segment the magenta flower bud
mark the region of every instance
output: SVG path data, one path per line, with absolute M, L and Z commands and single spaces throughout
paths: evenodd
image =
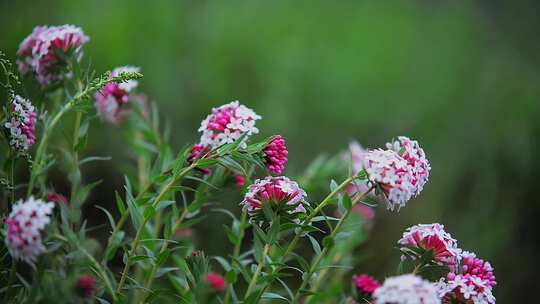
M 78 279 L 76 287 L 79 293 L 85 298 L 89 298 L 93 297 L 96 291 L 96 280 L 93 276 L 89 275 L 83 275 Z
M 39 255 L 45 252 L 46 249 L 42 242 L 42 233 L 46 226 L 50 221 L 50 216 L 54 207 L 54 203 L 50 202 L 46 203 L 41 200 L 31 197 L 26 201 L 20 200 L 12 206 L 12 210 L 5 222 L 6 226 L 6 245 L 12 257 L 16 259 L 25 261 L 33 267 Z
M 242 188 L 245 184 L 246 179 L 245 178 L 243 175 L 235 175 L 235 181 L 236 185 L 238 188 Z
M 366 274 L 362 274 L 360 275 L 355 275 L 352 277 L 352 281 L 356 288 L 362 297 L 371 297 L 375 290 L 381 286 L 381 284 L 375 279 L 373 277 Z
M 64 58 L 72 56 L 76 61 L 80 61 L 83 55 L 82 46 L 90 40 L 83 32 L 81 28 L 70 25 L 62 25 L 60 26 L 41 26 L 35 27 L 32 33 L 21 43 L 17 52 L 20 59 L 17 61 L 21 74 L 26 74 L 31 72 L 42 86 L 47 86 L 65 78 L 70 78 L 72 74 L 69 69 L 70 65 Z
M 281 174 L 284 170 L 288 159 L 288 151 L 285 144 L 285 141 L 281 135 L 275 135 L 265 148 L 264 151 L 264 158 L 268 171 L 272 173 L 277 175 Z
M 224 278 L 219 274 L 214 272 L 211 272 L 206 275 L 206 281 L 212 290 L 216 292 L 220 292 L 224 291 L 226 287 L 226 283 Z
M 35 127 L 37 119 L 37 114 L 34 107 L 30 101 L 16 94 L 11 102 L 11 108 L 10 119 L 3 126 L 9 130 L 10 144 L 13 148 L 24 153 L 34 144 L 36 139 L 35 134 Z
M 49 192 L 46 197 L 48 202 L 52 202 L 58 204 L 62 203 L 63 204 L 69 204 L 69 200 L 64 195 L 54 192 Z

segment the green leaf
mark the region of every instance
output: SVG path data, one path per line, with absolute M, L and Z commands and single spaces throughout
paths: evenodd
M 143 214 L 144 218 L 144 219 L 148 220 L 152 218 L 156 212 L 156 210 L 152 205 L 148 205 L 145 209 Z
M 350 211 L 352 206 L 352 202 L 349 196 L 348 195 L 344 195 L 343 198 L 343 207 L 348 211 Z
M 103 211 L 106 215 L 108 219 L 112 229 L 114 229 L 116 225 L 113 216 L 104 208 L 100 206 L 96 205 L 95 207 Z
M 317 256 L 321 254 L 321 249 L 319 244 L 315 238 L 308 234 L 307 235 L 311 243 L 313 249 Z
M 324 247 L 329 249 L 333 247 L 335 243 L 334 238 L 330 236 L 326 236 L 323 240 L 323 245 Z
M 265 292 L 262 296 L 261 298 L 266 299 L 271 299 L 275 300 L 278 299 L 283 300 L 287 302 L 289 302 L 290 301 L 286 298 L 276 293 L 269 292 Z
M 226 279 L 227 283 L 232 284 L 236 283 L 237 279 L 237 272 L 236 274 L 235 270 L 232 269 L 228 271 L 225 276 L 225 281 Z

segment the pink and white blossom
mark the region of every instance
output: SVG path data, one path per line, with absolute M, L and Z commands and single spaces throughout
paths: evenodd
M 83 54 L 82 50 L 82 46 L 90 40 L 84 33 L 81 28 L 71 25 L 61 25 L 59 26 L 39 26 L 35 27 L 32 33 L 22 41 L 17 52 L 20 59 L 17 61 L 21 74 L 26 74 L 31 72 L 42 86 L 47 86 L 65 78 L 71 78 L 70 64 L 65 59 L 72 58 L 77 61 L 81 60 Z
M 101 118 L 103 120 L 110 123 L 117 124 L 123 121 L 127 115 L 126 105 L 132 100 L 140 98 L 133 95 L 133 91 L 138 87 L 138 80 L 130 80 L 120 83 L 110 82 L 103 87 L 103 89 L 95 93 L 96 107 L 98 114 Z M 118 67 L 113 70 L 110 75 L 111 79 L 118 76 L 122 73 L 140 72 L 140 68 L 132 66 L 121 66 L 123 67 Z
M 406 160 L 393 151 L 389 150 L 375 149 L 377 150 L 371 150 L 365 155 L 363 163 L 364 168 L 368 176 L 369 184 L 378 185 L 383 192 L 387 201 L 387 206 L 389 210 L 399 209 L 406 205 L 407 201 L 411 198 L 415 191 L 415 187 L 411 184 L 412 172 Z
M 451 270 L 456 271 L 461 255 L 461 249 L 458 248 L 457 241 L 448 233 L 444 230 L 444 226 L 435 222 L 434 224 L 421 224 L 410 227 L 403 233 L 403 237 L 398 242 L 400 245 L 413 247 L 433 252 L 433 260 L 440 265 L 448 266 Z
M 211 113 L 201 122 L 201 127 L 197 130 L 202 133 L 199 144 L 212 149 L 227 143 L 232 143 L 244 135 L 249 136 L 253 134 L 257 134 L 259 131 L 255 126 L 256 121 L 262 118 L 254 112 L 254 111 L 239 103 L 239 101 L 234 101 L 216 108 L 213 108 Z
M 387 278 L 384 282 L 382 286 L 376 289 L 373 294 L 374 302 L 378 304 L 437 304 L 441 303 L 437 288 L 434 284 L 419 277 L 411 274 L 408 274 L 399 276 Z
M 39 199 L 35 199 L 31 196 L 27 201 L 20 200 L 12 206 L 12 210 L 5 222 L 6 224 L 6 237 L 5 242 L 10 253 L 13 258 L 24 261 L 33 266 L 39 256 L 47 250 L 42 242 L 42 233 L 46 226 L 50 221 L 50 216 L 54 207 L 54 203 L 50 202 L 45 202 Z
M 37 119 L 37 114 L 34 107 L 30 101 L 16 94 L 11 102 L 11 107 L 10 118 L 3 126 L 9 130 L 9 135 L 10 145 L 17 150 L 25 153 L 35 142 L 35 127 Z
M 443 300 L 443 303 L 456 303 L 473 304 L 492 304 L 497 302 L 493 295 L 491 286 L 489 286 L 488 282 L 475 275 L 467 274 L 459 274 L 449 273 L 446 280 L 442 279 L 437 284 L 439 291 L 439 293 Z
M 420 146 L 417 141 L 404 136 L 399 136 L 397 140 L 387 144 L 387 148 L 396 152 L 406 160 L 412 172 L 410 182 L 414 188 L 414 195 L 417 196 L 421 192 L 429 177 L 429 173 L 431 169 L 430 164 L 426 157 L 424 150 Z
M 289 214 L 300 213 L 305 213 L 306 211 L 304 206 L 309 204 L 305 200 L 307 195 L 305 191 L 299 187 L 297 183 L 284 176 L 274 177 L 268 176 L 263 179 L 259 179 L 249 186 L 246 194 L 241 204 L 251 217 L 256 216 L 263 207 L 263 204 L 272 204 L 271 207 L 274 208 L 285 209 Z

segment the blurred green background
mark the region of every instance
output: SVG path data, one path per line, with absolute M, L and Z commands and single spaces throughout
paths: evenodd
M 379 147 L 394 136 L 407 135 L 419 140 L 428 154 L 433 168 L 431 178 L 422 195 L 399 213 L 389 213 L 380 208 L 370 241 L 360 250 L 370 258 L 356 270 L 374 273 L 380 278 L 395 269 L 399 259 L 393 246 L 405 228 L 416 223 L 442 222 L 463 247 L 493 263 L 499 283 L 494 293 L 501 303 L 529 302 L 528 295 L 540 287 L 536 275 L 539 247 L 536 224 L 540 208 L 536 194 L 540 165 L 537 153 L 540 146 L 539 3 L 535 1 L 161 1 L 65 1 L 0 1 L 0 48 L 13 58 L 19 43 L 36 25 L 71 23 L 82 27 L 91 40 L 85 47 L 85 57 L 99 72 L 126 64 L 141 66 L 145 75 L 141 88 L 160 106 L 163 118 L 171 123 L 173 141 L 177 147 L 198 140 L 197 127 L 210 108 L 238 98 L 264 117 L 258 125 L 265 137 L 279 132 L 286 138 L 290 153 L 288 174 L 298 174 L 319 153 L 336 153 L 346 148 L 350 139 L 357 139 L 366 147 Z M 100 186 L 99 200 L 112 199 L 113 190 L 121 187 L 127 147 L 122 142 L 122 130 L 106 126 L 99 126 L 92 130 L 89 154 L 112 155 L 116 161 L 85 169 L 89 181 L 101 176 L 106 182 Z M 206 240 L 219 245 L 221 234 L 216 234 L 216 239 Z M 88 216 L 103 216 L 92 208 Z

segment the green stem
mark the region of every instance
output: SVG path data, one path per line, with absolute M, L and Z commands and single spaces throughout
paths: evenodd
M 330 247 L 325 247 L 320 254 L 316 256 L 315 260 L 306 274 L 300 286 L 297 290 L 293 299 L 292 303 L 298 303 L 302 291 L 306 287 L 312 276 L 318 268 L 321 262 L 326 256 L 328 252 Z M 346 210 L 344 214 L 337 223 L 335 227 L 330 234 L 330 238 L 334 239 L 344 223 L 351 213 L 352 207 L 351 209 Z M 374 189 L 372 187 L 362 194 L 356 197 L 352 202 L 352 206 L 362 199 Z M 309 300 L 309 296 L 307 297 L 306 302 Z
M 135 254 L 139 244 L 144 228 L 146 224 L 150 219 L 145 217 L 141 224 L 138 228 L 134 239 L 131 245 L 131 249 L 128 255 L 128 258 L 124 267 L 116 292 L 120 294 L 128 274 L 129 270 L 131 266 L 130 258 Z M 197 163 L 196 161 L 189 166 L 185 168 L 163 188 L 154 201 L 151 206 L 155 209 L 159 203 L 164 196 L 170 189 L 174 184 L 180 180 L 191 170 L 196 167 Z
M 233 254 L 232 263 L 236 263 L 237 259 L 238 260 L 245 231 L 244 226 L 246 225 L 247 217 L 247 212 L 243 211 L 241 216 L 239 228 L 240 229 L 239 234 L 239 239 L 237 243 L 235 245 L 233 250 Z M 232 290 L 232 286 L 230 283 L 227 288 L 226 293 L 224 299 L 224 304 L 228 304 L 229 303 Z
M 249 284 L 245 294 L 244 299 L 247 299 L 257 284 L 258 278 L 265 264 L 266 260 L 266 258 L 270 249 L 270 244 L 266 243 L 268 244 L 265 244 L 261 258 L 261 261 L 259 262 L 255 272 Z

